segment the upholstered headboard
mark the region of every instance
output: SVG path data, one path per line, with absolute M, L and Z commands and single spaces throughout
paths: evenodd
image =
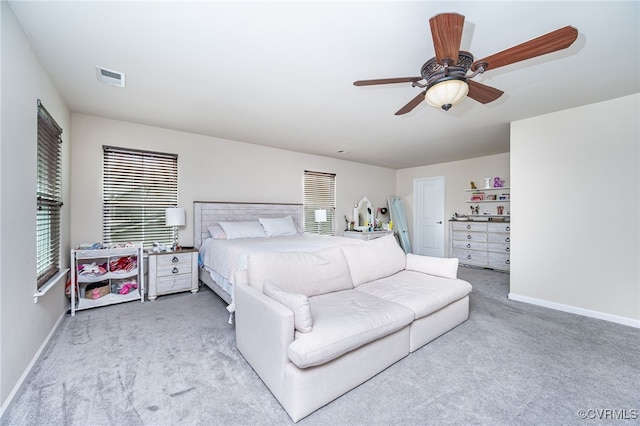
M 208 227 L 217 224 L 221 221 L 237 221 L 256 220 L 260 218 L 276 218 L 291 215 L 299 231 L 303 231 L 303 204 L 252 203 L 232 202 L 216 202 L 194 201 L 194 247 L 199 248 L 204 240 L 209 237 Z

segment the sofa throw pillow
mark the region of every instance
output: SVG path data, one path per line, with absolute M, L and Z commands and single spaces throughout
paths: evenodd
M 323 249 L 315 252 L 250 252 L 247 257 L 247 271 L 250 285 L 263 293 L 263 283 L 267 280 L 274 282 L 284 291 L 301 294 L 311 297 L 316 295 L 353 288 L 346 260 L 339 247 Z
M 227 239 L 253 238 L 260 237 L 266 237 L 266 233 L 259 222 L 257 220 L 253 221 L 246 221 L 224 222 L 219 222 L 219 224 L 224 231 Z
M 442 258 L 418 255 L 414 254 L 406 254 L 406 270 L 416 271 L 431 275 L 452 279 L 456 279 L 459 263 L 459 258 Z
M 395 236 L 391 235 L 368 241 L 364 244 L 359 245 L 345 246 L 341 248 L 346 258 L 354 287 L 356 287 L 364 283 L 390 276 L 400 271 L 405 269 L 406 257 L 404 252 L 397 242 Z
M 301 294 L 290 293 L 282 290 L 272 282 L 268 280 L 266 280 L 263 285 L 263 290 L 265 295 L 288 307 L 294 313 L 294 323 L 295 329 L 302 333 L 306 333 L 312 331 L 312 320 L 308 296 Z
M 270 237 L 275 236 L 296 235 L 298 232 L 295 224 L 291 215 L 285 217 L 279 218 L 259 218 L 259 222 L 263 227 L 266 233 L 266 235 Z
M 213 225 L 207 228 L 212 239 L 226 239 L 226 235 L 224 231 L 221 226 L 217 225 Z

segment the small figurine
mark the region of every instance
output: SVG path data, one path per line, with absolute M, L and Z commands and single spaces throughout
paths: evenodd
M 475 189 L 473 190 L 477 189 L 477 188 L 474 182 L 472 181 L 470 182 L 471 188 L 471 189 Z

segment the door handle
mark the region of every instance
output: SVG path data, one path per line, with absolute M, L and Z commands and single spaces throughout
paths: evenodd
M 442 224 L 442 221 L 438 221 L 438 222 L 435 223 L 437 224 Z

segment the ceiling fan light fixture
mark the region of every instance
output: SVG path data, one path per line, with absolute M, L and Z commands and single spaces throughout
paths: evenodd
M 428 104 L 434 107 L 447 111 L 453 106 L 458 104 L 467 96 L 469 89 L 468 83 L 465 78 L 456 77 L 440 80 L 438 81 L 428 87 L 425 94 L 425 99 Z

